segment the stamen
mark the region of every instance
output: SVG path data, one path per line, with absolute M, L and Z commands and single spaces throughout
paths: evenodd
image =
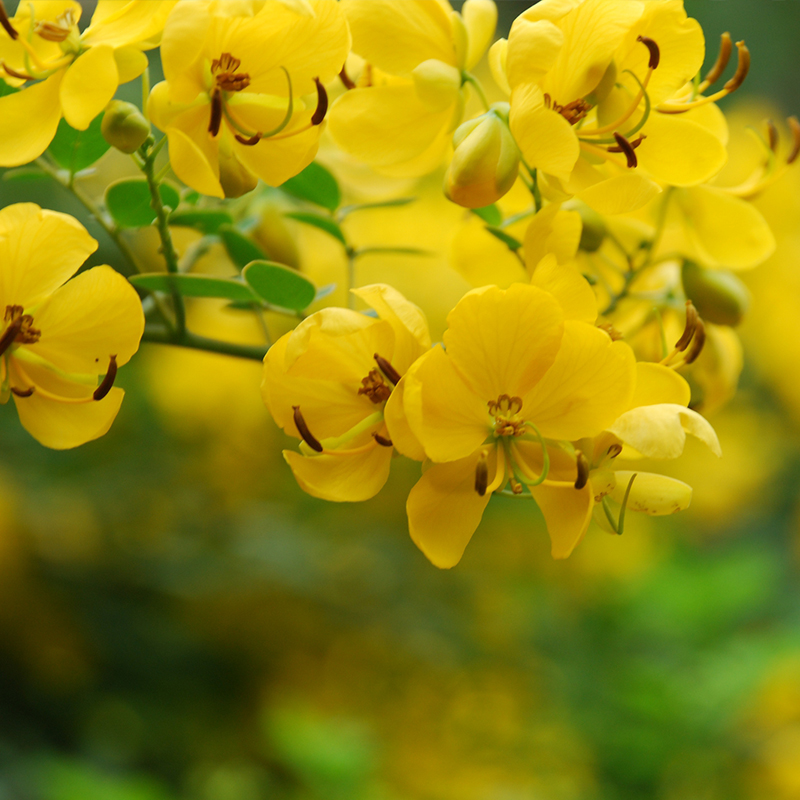
M 317 452 L 323 452 L 323 445 L 312 435 L 301 413 L 299 406 L 292 406 L 293 410 L 293 419 L 299 433 L 303 441 L 310 447 Z
M 622 445 L 618 443 L 613 443 L 615 444 L 610 445 L 607 451 L 607 456 L 612 459 L 617 457 L 622 451 Z
M 252 146 L 257 144 L 262 138 L 262 134 L 258 132 L 252 136 L 248 138 L 243 137 L 239 134 L 235 134 L 235 139 L 242 144 L 248 146 Z
M 750 54 L 749 50 L 743 41 L 738 41 L 736 45 L 738 52 L 738 58 L 737 69 L 733 77 L 724 84 L 723 90 L 728 93 L 732 93 L 740 87 L 747 76 L 750 66 Z
M 578 490 L 583 489 L 586 485 L 588 481 L 590 472 L 590 465 L 582 451 L 578 451 L 577 456 L 577 477 L 573 487 Z
M 686 352 L 684 358 L 684 363 L 688 365 L 694 362 L 699 356 L 703 349 L 706 337 L 704 325 L 702 319 L 698 317 L 696 323 L 695 331 L 690 348 Z
M 486 451 L 482 451 L 476 466 L 474 487 L 479 496 L 485 496 L 488 485 L 488 473 L 487 456 Z
M 513 494 L 518 495 L 523 494 L 523 486 L 513 475 L 509 477 L 509 484 L 511 488 Z
M 235 58 L 229 53 L 222 53 L 220 59 L 216 59 L 212 61 L 211 71 L 216 77 L 216 86 L 225 91 L 236 92 L 240 91 L 246 88 L 250 85 L 250 78 L 249 73 L 237 73 L 236 71 L 241 64 L 240 59 Z
M 5 73 L 14 78 L 27 81 L 30 80 L 36 80 L 33 76 L 23 73 L 17 71 L 11 68 L 4 62 L 0 61 L 0 65 Z
M 787 165 L 793 164 L 800 154 L 800 123 L 796 117 L 793 116 L 787 119 L 793 139 L 793 145 L 786 161 Z
M 328 97 L 325 89 L 317 76 L 314 79 L 316 86 L 318 98 L 316 110 L 315 111 L 311 118 L 311 124 L 314 126 L 321 124 L 325 117 L 328 109 Z
M 684 352 L 689 345 L 694 335 L 697 324 L 699 320 L 699 316 L 697 311 L 690 300 L 686 300 L 686 321 L 683 333 L 679 339 L 675 344 L 675 350 Z
M 643 43 L 648 48 L 650 55 L 648 66 L 651 70 L 658 68 L 660 58 L 660 50 L 656 42 L 652 38 L 640 36 L 637 37 L 637 41 Z
M 358 390 L 358 395 L 366 395 L 374 404 L 379 404 L 387 400 L 390 396 L 392 391 L 390 387 L 386 385 L 380 373 L 377 369 L 372 369 L 366 377 L 362 379 L 362 385 Z
M 109 357 L 109 364 L 107 372 L 102 382 L 93 393 L 92 397 L 95 401 L 99 401 L 106 397 L 113 386 L 117 372 L 116 354 Z
M 777 150 L 779 141 L 779 133 L 777 128 L 771 119 L 767 119 L 766 123 L 768 138 L 768 144 L 770 149 L 774 154 Z
M 223 112 L 223 103 L 221 89 L 215 88 L 212 94 L 211 101 L 211 109 L 210 120 L 208 130 L 212 137 L 216 137 L 219 133 Z
M 2 0 L 0 0 L 0 25 L 8 34 L 12 40 L 16 40 L 19 35 L 11 23 L 3 4 Z
M 720 78 L 728 64 L 732 53 L 733 47 L 732 41 L 729 33 L 725 32 L 721 36 L 720 48 L 717 60 L 698 88 L 701 93 L 711 86 Z
M 641 144 L 643 140 L 647 138 L 646 134 L 641 134 L 634 140 L 629 142 L 631 148 L 635 150 Z M 615 153 L 619 153 L 624 152 L 623 148 L 619 146 L 610 146 L 606 149 L 610 152 Z
M 374 359 L 378 366 L 387 378 L 395 385 L 399 383 L 402 377 L 396 369 L 392 366 L 390 362 L 375 352 Z
M 612 323 L 608 322 L 604 322 L 597 325 L 598 328 L 603 331 L 610 337 L 612 341 L 618 341 L 624 338 L 623 334 L 614 327 Z
M 356 85 L 348 75 L 344 66 L 343 66 L 339 74 L 339 77 L 346 89 L 349 90 L 356 88 Z
M 373 437 L 378 444 L 385 447 L 393 447 L 393 443 L 391 439 L 385 437 L 377 433 L 373 433 Z
M 626 138 L 617 132 L 615 131 L 613 135 L 619 146 L 619 152 L 623 152 L 626 156 L 628 169 L 638 167 L 638 160 L 633 146 Z M 611 150 L 609 147 L 609 152 L 617 152 L 617 150 Z
M 26 398 L 32 396 L 36 387 L 32 386 L 26 389 L 19 389 L 15 387 L 10 387 L 10 391 L 16 396 L 22 398 Z
M 4 354 L 15 340 L 17 336 L 22 328 L 23 322 L 22 315 L 14 317 L 9 325 L 0 337 L 0 355 Z

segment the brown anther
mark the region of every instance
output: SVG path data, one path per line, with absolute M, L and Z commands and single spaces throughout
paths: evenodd
M 479 496 L 485 496 L 488 485 L 488 468 L 486 455 L 485 451 L 482 451 L 476 466 L 474 487 Z
M 317 91 L 317 106 L 315 111 L 311 118 L 311 124 L 315 126 L 321 124 L 327 114 L 328 106 L 328 97 L 325 88 L 317 77 L 314 78 Z
M 552 101 L 551 97 L 549 93 L 544 93 L 543 97 L 544 103 L 547 108 L 552 108 Z
M 15 387 L 10 387 L 10 391 L 16 396 L 22 398 L 26 398 L 32 396 L 36 388 L 32 386 L 26 389 L 19 389 Z
M 686 321 L 684 330 L 680 338 L 675 344 L 675 349 L 684 352 L 689 345 L 694 335 L 697 323 L 699 319 L 698 313 L 690 300 L 686 300 Z
M 640 134 L 635 140 L 628 142 L 633 150 L 634 150 L 648 137 L 644 134 Z M 608 152 L 617 153 L 626 152 L 622 147 L 616 146 L 607 147 Z
M 614 132 L 613 135 L 619 147 L 619 151 L 625 154 L 628 168 L 636 168 L 638 165 L 638 160 L 634 148 L 629 140 L 617 132 Z
M 12 321 L 0 337 L 0 355 L 4 354 L 15 340 L 22 327 L 22 317 L 20 316 L 13 319 Z
M 70 8 L 60 15 L 55 22 L 45 21 L 37 22 L 34 32 L 43 39 L 53 42 L 63 42 L 68 38 L 73 27 L 77 21 L 77 17 L 73 9 Z
M 96 401 L 102 400 L 110 391 L 113 386 L 117 372 L 116 354 L 109 357 L 109 365 L 105 376 L 103 380 L 93 393 L 92 397 Z
M 241 64 L 240 60 L 234 57 L 229 53 L 222 53 L 219 59 L 213 59 L 211 67 L 211 71 L 215 78 L 217 87 L 225 91 L 237 92 L 247 88 L 250 84 L 250 74 L 245 72 L 241 73 L 236 72 Z
M 562 106 L 554 102 L 552 108 L 569 122 L 570 125 L 575 125 L 585 117 L 592 108 L 591 104 L 581 98 Z
M 725 32 L 721 36 L 720 48 L 716 62 L 706 76 L 703 81 L 707 86 L 711 86 L 720 78 L 729 62 L 732 53 L 733 45 L 729 32 Z
M 768 146 L 774 154 L 777 150 L 779 142 L 779 133 L 777 128 L 771 119 L 767 119 L 766 123 L 768 139 Z
M 496 401 L 490 401 L 487 403 L 490 415 L 514 415 L 520 413 L 522 406 L 522 399 L 516 396 L 512 397 L 506 394 L 501 394 Z
M 293 410 L 293 417 L 295 425 L 303 441 L 310 447 L 317 452 L 323 452 L 323 445 L 312 435 L 306 423 L 300 410 L 299 406 L 292 406 Z
M 393 447 L 393 443 L 392 440 L 377 433 L 373 433 L 373 437 L 378 444 L 385 447 Z
M 208 130 L 212 137 L 216 137 L 219 133 L 223 112 L 223 102 L 220 88 L 215 88 L 211 97 L 211 107 L 210 120 Z
M 702 320 L 699 316 L 696 322 L 694 334 L 691 345 L 686 351 L 684 357 L 684 361 L 686 365 L 693 363 L 699 356 L 703 349 L 706 337 L 704 325 Z
M 787 158 L 787 164 L 793 164 L 800 154 L 800 123 L 797 118 L 798 117 L 793 116 L 787 119 L 787 122 L 790 128 L 793 140 L 792 148 Z
M 41 331 L 32 327 L 33 317 L 24 313 L 23 307 L 18 305 L 8 305 L 5 310 L 4 321 L 10 323 L 0 338 L 0 355 L 6 352 L 13 343 L 24 344 L 32 344 L 40 340 Z
M 2 0 L 0 0 L 0 26 L 7 32 L 11 39 L 16 40 L 19 35 L 11 23 L 3 4 Z
M 643 43 L 647 48 L 649 52 L 649 58 L 648 67 L 651 69 L 655 69 L 658 67 L 660 59 L 660 50 L 657 44 L 653 39 L 639 35 L 636 41 Z
M 623 334 L 618 331 L 610 322 L 606 322 L 596 325 L 599 329 L 604 331 L 611 339 L 613 341 L 618 341 L 624 339 Z
M 400 382 L 402 376 L 399 373 L 391 364 L 388 360 L 384 358 L 377 353 L 375 353 L 373 357 L 382 372 L 395 386 Z
M 609 458 L 616 458 L 622 451 L 622 445 L 618 443 L 613 443 L 615 444 L 610 445 L 606 453 Z
M 743 40 L 735 43 L 738 50 L 738 60 L 736 72 L 732 78 L 724 84 L 724 90 L 731 93 L 737 90 L 742 84 L 747 76 L 750 66 L 750 55 L 749 50 Z
M 17 79 L 26 81 L 31 80 L 35 80 L 35 78 L 25 73 L 20 72 L 11 68 L 4 62 L 0 62 L 0 66 L 5 73 L 10 76 Z
M 343 66 L 339 74 L 340 80 L 347 90 L 350 90 L 356 88 L 356 84 L 352 80 L 347 74 L 345 66 Z
M 248 146 L 252 146 L 257 144 L 263 138 L 260 132 L 248 138 L 242 136 L 238 134 L 235 134 L 235 139 L 242 144 Z
M 585 455 L 580 451 L 578 451 L 576 460 L 577 470 L 577 477 L 573 487 L 579 490 L 584 488 L 588 482 L 590 470 L 590 465 Z
M 384 381 L 380 373 L 377 369 L 372 369 L 366 378 L 362 378 L 362 385 L 358 390 L 358 395 L 366 395 L 373 403 L 378 404 L 387 400 L 391 394 L 391 389 Z

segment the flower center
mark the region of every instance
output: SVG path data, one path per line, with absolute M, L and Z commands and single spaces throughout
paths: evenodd
M 248 87 L 250 83 L 250 77 L 248 73 L 244 72 L 237 72 L 241 64 L 240 60 L 234 57 L 229 53 L 222 53 L 219 59 L 212 60 L 211 71 L 215 78 L 215 86 L 225 91 L 238 92 Z
M 382 375 L 378 369 L 372 369 L 366 377 L 361 380 L 362 385 L 358 390 L 358 395 L 366 395 L 373 403 L 378 404 L 388 400 L 392 390 L 385 382 Z
M 549 94 L 544 94 L 545 105 L 558 113 L 566 119 L 570 125 L 574 125 L 585 117 L 592 108 L 592 105 L 582 98 L 573 101 L 565 105 L 561 105 L 553 101 Z
M 494 417 L 494 437 L 515 436 L 522 436 L 526 431 L 526 421 L 519 416 L 522 406 L 522 399 L 504 394 L 499 396 L 497 400 L 488 402 L 489 413 Z
M 32 327 L 33 317 L 24 313 L 23 307 L 18 305 L 7 305 L 5 311 L 4 320 L 6 325 L 0 338 L 0 355 L 6 352 L 13 343 L 24 344 L 31 344 L 39 341 L 41 331 Z
M 53 42 L 64 42 L 69 36 L 78 21 L 74 9 L 70 8 L 60 15 L 55 22 L 47 21 L 36 22 L 35 33 L 45 40 Z

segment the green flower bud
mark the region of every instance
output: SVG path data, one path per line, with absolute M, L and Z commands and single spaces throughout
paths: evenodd
M 700 315 L 703 319 L 715 324 L 730 326 L 735 326 L 739 324 L 747 310 L 750 298 L 749 291 L 739 278 L 729 271 L 706 269 L 690 261 L 685 261 L 682 270 L 682 281 L 686 297 L 691 300 Z
M 478 118 L 465 122 L 455 131 L 453 141 L 455 152 L 445 179 L 445 193 L 450 200 L 467 208 L 480 208 L 494 203 L 509 191 L 517 178 L 519 163 L 519 151 L 510 131 L 497 112 L 491 111 Z
M 582 227 L 579 248 L 586 252 L 595 252 L 601 247 L 606 235 L 606 226 L 602 216 L 584 203 L 578 203 L 574 209 L 581 215 Z
M 101 124 L 101 132 L 106 141 L 115 148 L 126 154 L 132 154 L 143 144 L 151 132 L 150 124 L 140 111 L 134 104 L 119 100 L 112 100 L 106 108 Z

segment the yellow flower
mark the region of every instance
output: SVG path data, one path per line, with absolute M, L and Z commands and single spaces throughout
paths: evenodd
M 419 459 L 419 445 L 430 463 L 408 498 L 407 507 L 411 537 L 427 556 L 438 567 L 453 567 L 458 561 L 477 526 L 492 493 L 510 485 L 513 493 L 521 493 L 523 484 L 530 486 L 532 493 L 549 472 L 542 464 L 542 441 L 567 442 L 601 433 L 629 406 L 635 378 L 634 356 L 625 343 L 612 341 L 606 333 L 584 322 L 568 319 L 552 295 L 531 285 L 515 284 L 505 291 L 492 286 L 471 292 L 451 311 L 443 347 L 434 347 L 413 365 L 389 402 L 386 413 L 390 434 L 399 452 Z M 556 447 L 549 469 L 552 477 L 570 469 L 574 483 L 575 462 Z M 564 513 L 573 513 L 570 502 Z
M 380 490 L 387 479 L 393 448 L 384 419 L 384 408 L 402 374 L 431 345 L 424 314 L 388 285 L 376 284 L 353 291 L 377 312 L 377 318 L 342 308 L 326 308 L 314 314 L 276 342 L 266 354 L 262 395 L 276 423 L 288 434 L 302 439 L 301 454 L 286 450 L 284 455 L 301 487 L 313 496 L 332 501 L 358 501 L 370 498 Z
M 309 0 L 306 10 L 276 0 L 264 3 L 231 5 L 213 0 L 195 0 L 177 5 L 165 25 L 161 51 L 165 80 L 153 88 L 147 106 L 154 124 L 168 135 L 171 166 L 181 180 L 203 194 L 219 197 L 238 196 L 254 188 L 259 178 L 272 185 L 279 185 L 311 163 L 317 151 L 321 127 L 327 108 L 327 96 L 323 85 L 340 71 L 347 55 L 350 41 L 346 23 L 338 4 L 332 0 Z M 307 105 L 301 97 L 312 94 L 315 100 Z
M 77 25 L 82 5 L 71 0 L 34 0 L 19 3 L 16 15 L 5 24 L 6 33 L 0 33 L 0 77 L 14 86 L 23 86 L 21 91 L 0 98 L 0 166 L 13 166 L 30 162 L 42 154 L 52 141 L 62 115 L 74 129 L 84 130 L 111 100 L 119 84 L 128 82 L 143 72 L 149 62 L 142 51 L 154 47 L 168 12 L 177 0 L 144 1 L 100 0 L 89 26 L 81 35 Z
M 341 4 L 349 23 L 353 38 L 353 51 L 366 62 L 358 85 L 337 99 L 331 109 L 330 132 L 340 148 L 385 174 L 405 177 L 423 175 L 439 165 L 450 143 L 450 136 L 462 119 L 469 71 L 478 63 L 493 38 L 497 15 L 495 4 L 490 0 L 466 0 L 462 15 L 451 10 L 446 0 L 344 0 Z
M 5 404 L 12 395 L 23 426 L 43 445 L 58 449 L 75 447 L 106 433 L 120 408 L 124 392 L 112 384 L 118 367 L 126 363 L 137 350 L 144 328 L 144 317 L 138 295 L 126 280 L 109 266 L 97 266 L 68 280 L 98 245 L 74 218 L 21 202 L 0 210 L 0 305 L 3 315 L 0 349 L 1 399 Z M 106 376 L 98 386 L 98 375 Z

